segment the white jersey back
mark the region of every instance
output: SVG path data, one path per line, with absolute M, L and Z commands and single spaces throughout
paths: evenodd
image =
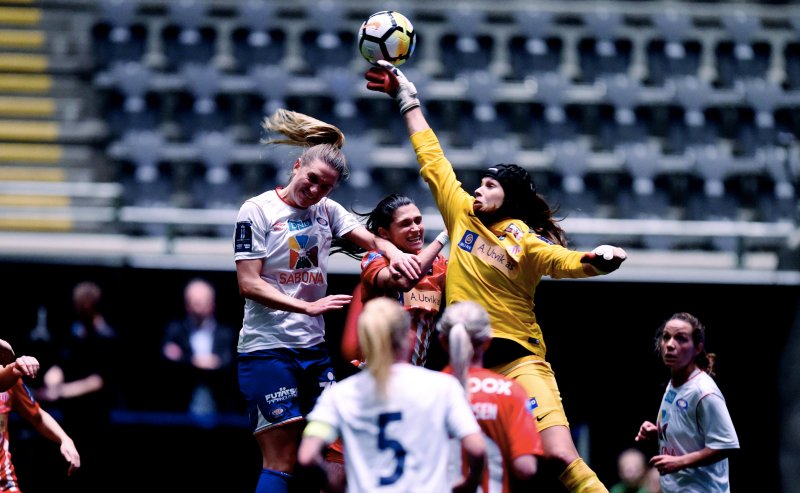
M 357 218 L 336 202 L 327 198 L 305 209 L 291 207 L 280 198 L 274 189 L 246 201 L 239 210 L 233 241 L 234 241 L 234 260 L 265 259 L 260 278 L 286 295 L 305 300 L 314 301 L 327 295 L 327 264 L 333 237 L 340 237 L 361 225 Z M 298 313 L 272 309 L 247 298 L 245 305 L 243 324 L 238 340 L 238 352 L 246 352 L 281 347 L 310 347 L 324 341 L 324 322 L 322 316 L 312 317 Z
M 664 455 L 679 456 L 705 448 L 716 449 L 739 449 L 739 442 L 723 396 L 713 378 L 703 371 L 697 369 L 687 382 L 674 388 L 670 382 L 663 397 L 658 418 L 659 442 L 659 453 Z M 683 469 L 674 473 L 663 475 L 660 480 L 663 493 L 725 493 L 730 491 L 728 458 L 710 465 Z
M 462 387 L 453 376 L 404 363 L 397 363 L 392 366 L 386 401 L 379 400 L 373 376 L 366 369 L 324 390 L 307 419 L 327 423 L 338 430 L 343 440 L 348 493 L 439 493 L 452 490 L 447 477 L 448 445 L 450 437 L 459 438 L 481 432 Z

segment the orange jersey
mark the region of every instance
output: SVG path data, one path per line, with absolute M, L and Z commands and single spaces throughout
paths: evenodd
M 0 491 L 19 491 L 17 480 L 9 448 L 9 434 L 8 429 L 9 415 L 12 410 L 28 421 L 32 421 L 39 413 L 40 409 L 39 405 L 34 399 L 30 391 L 20 379 L 16 384 L 5 392 L 0 392 L 0 445 Z
M 495 491 L 510 492 L 510 481 L 512 461 L 516 458 L 525 455 L 543 455 L 543 448 L 535 420 L 528 409 L 528 396 L 520 384 L 499 374 L 486 369 L 471 367 L 468 371 L 468 388 L 473 412 L 487 440 L 487 462 L 481 487 L 484 492 Z M 448 365 L 443 371 L 452 374 L 452 368 Z
M 414 342 L 413 351 L 410 362 L 417 366 L 425 366 L 430 338 L 435 329 L 436 318 L 441 308 L 447 268 L 447 259 L 439 253 L 434 261 L 428 273 L 411 289 L 407 292 L 388 292 L 377 287 L 375 282 L 378 274 L 381 270 L 389 266 L 389 260 L 377 251 L 370 251 L 365 254 L 361 262 L 361 278 L 362 302 L 381 296 L 397 299 L 409 313 L 411 320 L 410 330 L 414 333 Z

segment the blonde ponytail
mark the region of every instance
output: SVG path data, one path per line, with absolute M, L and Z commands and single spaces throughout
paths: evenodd
M 368 365 L 368 369 L 375 380 L 378 393 L 380 399 L 386 399 L 388 383 L 392 365 L 395 361 L 403 359 L 408 347 L 408 333 L 410 322 L 409 316 L 397 301 L 384 297 L 380 297 L 368 301 L 364 306 L 358 320 L 358 332 L 360 344 Z
M 455 302 L 446 308 L 438 324 L 438 328 L 448 339 L 450 363 L 455 375 L 466 389 L 467 377 L 467 372 L 477 347 L 493 337 L 488 314 L 484 308 L 476 302 L 469 301 Z

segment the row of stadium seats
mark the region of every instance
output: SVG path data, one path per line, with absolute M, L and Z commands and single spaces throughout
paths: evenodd
M 587 138 L 592 149 L 609 150 L 622 143 L 656 140 L 665 154 L 682 154 L 690 146 L 712 144 L 723 138 L 734 143 L 734 154 L 752 156 L 760 147 L 780 145 L 781 134 L 800 136 L 800 121 L 795 117 L 800 100 L 800 91 L 788 90 L 759 79 L 745 81 L 730 89 L 715 88 L 694 77 L 680 78 L 661 88 L 645 88 L 622 74 L 587 85 L 572 84 L 555 72 L 521 82 L 500 81 L 487 71 L 477 71 L 450 81 L 431 80 L 422 72 L 409 67 L 407 75 L 415 81 L 436 129 L 453 135 L 452 145 L 468 146 L 483 139 L 511 137 L 526 149 L 543 149 L 549 142 Z M 156 73 L 133 61 L 98 74 L 93 83 L 101 96 L 103 112 L 114 138 L 128 130 L 160 128 L 169 140 L 189 141 L 197 132 L 230 131 L 241 141 L 257 140 L 260 120 L 277 107 L 286 107 L 337 123 L 347 132 L 375 134 L 379 142 L 397 144 L 405 138 L 390 101 L 365 89 L 360 73 L 330 70 L 315 77 L 293 77 L 279 67 L 259 66 L 246 75 L 223 74 L 211 66 L 186 65 L 179 74 Z
M 500 4 L 461 2 L 455 5 L 405 4 L 396 7 L 414 22 L 418 37 L 417 52 L 409 63 L 422 67 L 433 77 L 449 78 L 464 71 L 491 69 L 499 78 L 517 80 L 543 72 L 560 72 L 573 82 L 586 83 L 611 74 L 627 74 L 643 85 L 662 85 L 672 77 L 690 75 L 701 77 L 717 87 L 730 87 L 743 77 L 757 77 L 795 88 L 800 87 L 800 11 L 736 4 L 729 9 L 692 4 L 691 8 L 677 4 L 670 7 L 642 2 L 621 5 L 607 4 L 578 8 L 567 2 L 507 2 Z M 91 29 L 94 61 L 99 68 L 107 68 L 120 61 L 137 61 L 157 70 L 175 72 L 188 63 L 211 64 L 223 71 L 245 73 L 255 65 L 280 65 L 296 75 L 316 74 L 320 69 L 364 65 L 356 47 L 358 26 L 371 12 L 368 5 L 343 6 L 330 0 L 310 3 L 251 1 L 233 3 L 196 0 L 161 2 L 103 0 Z M 375 9 L 388 8 L 375 3 Z

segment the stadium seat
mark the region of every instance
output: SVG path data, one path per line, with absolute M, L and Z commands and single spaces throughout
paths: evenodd
M 570 84 L 566 78 L 558 73 L 546 73 L 533 79 L 536 83 L 537 90 L 535 98 L 543 107 L 542 119 L 534 119 L 531 123 L 530 130 L 534 141 L 541 141 L 546 145 L 550 142 L 571 141 L 575 139 L 578 133 L 578 124 L 568 115 L 566 107 L 567 94 Z
M 499 117 L 495 106 L 498 98 L 497 94 L 500 83 L 499 79 L 487 70 L 476 70 L 463 74 L 460 78 L 464 81 L 466 90 L 465 94 L 468 104 L 465 112 L 461 115 L 459 137 L 469 143 L 475 143 L 485 139 L 505 138 L 509 129 L 506 121 Z
M 206 0 L 180 0 L 168 3 L 168 21 L 161 32 L 164 54 L 168 70 L 177 71 L 186 63 L 205 64 L 210 63 L 215 55 L 217 32 L 208 20 L 207 16 L 209 5 Z
M 553 169 L 561 175 L 561 185 L 562 213 L 574 217 L 593 217 L 597 214 L 598 202 L 596 191 L 588 188 L 585 182 L 585 177 L 589 170 L 588 164 L 589 150 L 578 142 L 556 142 L 548 148 L 553 154 Z
M 124 200 L 126 205 L 145 206 L 171 206 L 173 189 L 169 174 L 169 169 L 160 169 L 160 163 L 162 150 L 165 143 L 163 138 L 158 132 L 150 131 L 130 131 L 123 136 L 122 142 L 126 149 L 129 162 L 133 166 L 129 173 L 124 174 L 121 180 L 124 186 Z M 156 234 L 160 234 L 164 231 L 158 228 L 150 232 Z
M 663 85 L 666 81 L 677 77 L 698 76 L 701 63 L 703 44 L 696 38 L 697 32 L 693 25 L 692 19 L 689 15 L 674 8 L 668 8 L 663 11 L 658 11 L 653 14 L 651 19 L 658 31 L 658 37 L 649 41 L 646 47 L 647 71 L 646 84 L 651 85 Z
M 200 160 L 202 165 L 200 176 L 193 176 L 192 193 L 195 206 L 205 208 L 238 208 L 247 197 L 243 196 L 241 179 L 235 179 L 232 175 L 233 156 L 235 141 L 231 136 L 223 132 L 205 132 L 194 135 L 193 144 L 199 151 Z M 230 227 L 224 228 L 224 234 L 230 234 Z
M 677 105 L 677 117 L 672 121 L 666 139 L 666 145 L 671 154 L 681 154 L 689 147 L 696 145 L 704 145 L 715 141 L 719 136 L 719 127 L 706 116 L 706 111 L 711 105 L 714 91 L 710 84 L 697 77 L 689 76 L 672 81 L 671 85 L 674 91 L 673 100 Z
M 554 26 L 553 13 L 529 7 L 520 9 L 513 9 L 514 23 L 521 33 L 510 37 L 508 46 L 509 56 L 514 78 L 523 79 L 528 75 L 546 72 L 558 72 L 561 67 L 562 59 L 563 41 L 558 35 Z
M 287 43 L 287 34 L 277 17 L 277 8 L 266 0 L 249 0 L 239 5 L 237 19 L 234 27 L 231 32 L 232 51 L 238 71 L 243 73 L 258 65 L 281 65 L 286 55 Z
M 317 76 L 324 82 L 324 95 L 332 101 L 333 106 L 330 121 L 335 123 L 346 135 L 359 134 L 368 130 L 364 119 L 357 109 L 356 96 L 361 88 L 362 77 L 359 73 L 338 69 L 328 68 L 321 71 Z M 330 118 L 326 115 L 316 115 L 322 119 Z
M 642 142 L 648 138 L 648 130 L 644 122 L 640 121 L 637 116 L 637 107 L 640 101 L 641 93 L 640 83 L 625 74 L 616 74 L 600 79 L 605 89 L 605 98 L 611 105 L 614 115 L 609 119 L 603 119 L 599 124 L 599 128 L 601 148 L 610 150 L 619 145 L 634 142 Z
M 309 22 L 301 35 L 303 58 L 304 66 L 301 72 L 314 75 L 318 70 L 326 68 L 340 68 L 348 67 L 358 53 L 356 37 L 357 31 L 351 24 L 344 20 L 345 11 L 336 3 L 330 0 L 321 0 L 306 8 L 305 15 Z
M 601 76 L 619 73 L 627 73 L 631 60 L 633 45 L 631 40 L 621 37 L 619 33 L 624 21 L 623 16 L 619 13 L 601 7 L 594 11 L 587 12 L 582 15 L 583 21 L 588 31 L 578 42 L 577 48 L 578 52 L 580 72 L 579 81 L 584 82 L 591 82 Z
M 733 195 L 726 193 L 725 181 L 732 168 L 732 156 L 719 145 L 707 145 L 693 148 L 689 152 L 694 162 L 694 169 L 703 180 L 703 188 L 702 193 L 692 195 L 686 217 L 693 220 L 704 220 L 737 219 L 738 205 Z
M 99 68 L 103 68 L 117 62 L 126 61 L 141 61 L 146 49 L 147 35 L 147 26 L 137 20 L 137 13 L 139 6 L 138 0 L 123 1 L 119 0 L 101 0 L 99 4 L 100 14 L 98 20 L 92 27 L 92 47 L 95 65 Z
M 441 61 L 448 74 L 452 75 L 467 71 L 489 69 L 492 62 L 492 54 L 494 47 L 494 40 L 491 36 L 481 32 L 482 25 L 486 17 L 485 11 L 463 3 L 459 3 L 454 6 L 444 10 L 445 22 L 444 31 L 439 41 L 439 49 L 442 54 Z
M 107 95 L 104 107 L 111 131 L 114 136 L 119 136 L 128 130 L 142 130 L 156 128 L 160 123 L 160 110 L 162 99 L 160 95 L 150 90 L 150 83 L 152 79 L 152 74 L 150 70 L 139 62 L 121 62 L 112 66 L 109 73 L 113 86 Z
M 761 22 L 758 16 L 740 10 L 736 10 L 722 15 L 721 20 L 724 28 L 729 38 L 719 42 L 715 48 L 717 77 L 714 84 L 723 87 L 733 87 L 738 81 L 753 77 L 766 78 L 770 67 L 771 47 L 768 41 L 759 39 L 761 32 Z
M 193 134 L 203 132 L 222 131 L 228 128 L 232 123 L 231 95 L 222 92 L 220 87 L 221 81 L 221 74 L 213 65 L 207 64 L 202 65 L 189 63 L 182 66 L 181 73 L 185 84 L 186 90 L 179 93 L 175 113 L 175 118 L 180 128 L 181 136 L 185 139 L 190 139 Z
M 788 39 L 784 45 L 782 54 L 784 59 L 785 78 L 782 82 L 787 89 L 795 90 L 800 89 L 800 16 L 794 15 L 789 17 L 789 20 L 794 36 Z
M 764 221 L 790 221 L 797 220 L 800 215 L 800 209 L 798 209 L 797 186 L 796 176 L 800 176 L 800 164 L 796 158 L 791 156 L 785 147 L 765 147 L 758 150 L 757 158 L 762 162 L 766 172 L 773 182 L 772 190 L 767 190 L 759 194 L 758 201 L 758 219 Z

